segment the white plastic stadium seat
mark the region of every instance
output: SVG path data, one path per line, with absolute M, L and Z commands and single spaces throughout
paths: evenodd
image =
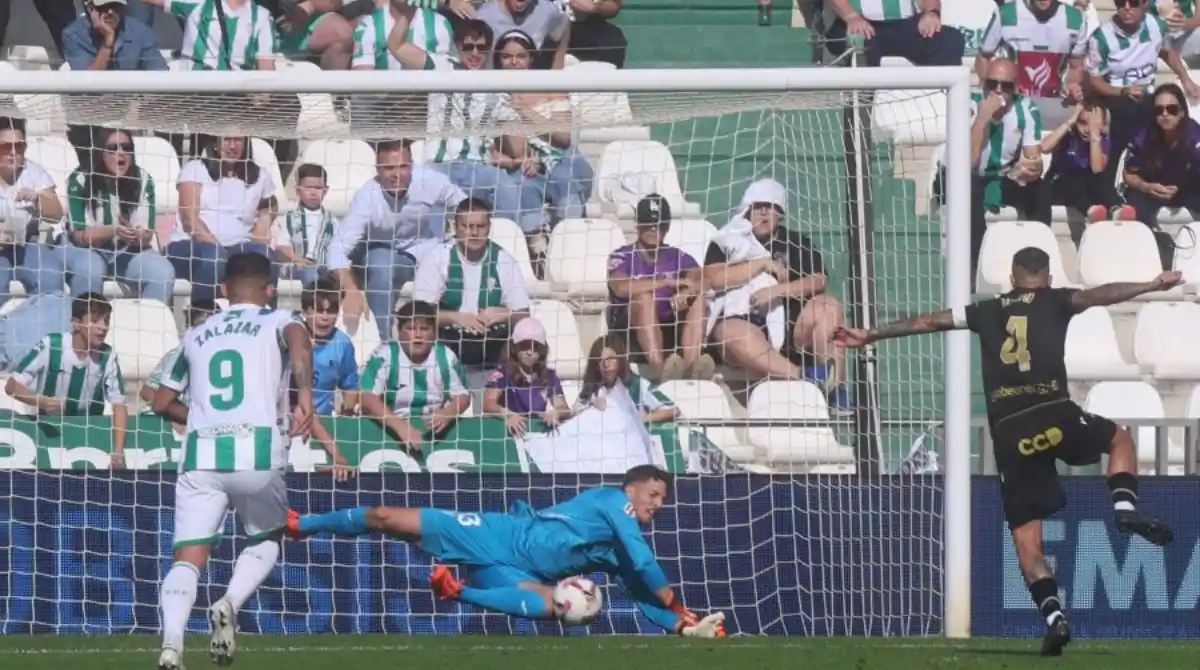
M 977 290 L 981 292 L 992 292 L 999 293 L 1011 290 L 1011 272 L 1013 255 L 1022 248 L 1035 247 L 1046 252 L 1050 258 L 1050 270 L 1053 286 L 1064 286 L 1069 284 L 1056 237 L 1050 227 L 1038 221 L 998 221 L 989 225 L 982 241 L 978 266 Z
M 1144 382 L 1100 382 L 1089 391 L 1083 406 L 1086 411 L 1109 418 L 1120 424 L 1122 420 L 1151 419 L 1163 419 L 1165 415 L 1162 400 L 1153 387 Z M 1156 451 L 1155 442 L 1156 430 L 1153 426 L 1130 428 L 1136 443 L 1141 473 L 1152 471 Z M 1180 446 L 1172 443 L 1169 448 L 1170 463 L 1183 463 L 1183 451 Z
M 581 382 L 573 380 L 562 380 L 563 393 L 566 401 L 569 406 L 573 407 L 577 401 L 581 392 Z
M 1187 380 L 1200 379 L 1200 348 L 1196 347 L 1200 339 L 1200 305 L 1188 302 L 1152 302 L 1144 305 L 1138 313 L 1134 336 L 1134 351 L 1136 359 L 1143 370 L 1162 380 Z
M 655 191 L 666 198 L 671 205 L 674 216 L 682 218 L 698 218 L 700 214 L 699 205 L 686 203 L 673 158 L 668 148 L 656 141 L 616 141 L 608 144 L 601 155 L 596 183 L 596 195 L 600 201 L 614 207 L 619 219 L 633 219 L 633 208 L 641 197 Z
M 177 183 L 181 167 L 179 158 L 173 146 L 165 139 L 153 136 L 134 136 L 133 140 L 135 148 L 135 158 L 137 165 L 153 179 L 155 185 L 156 207 L 159 214 L 168 213 L 174 214 L 178 207 Z
M 566 304 L 552 300 L 532 300 L 531 315 L 539 320 L 546 329 L 549 350 L 548 365 L 555 370 L 561 379 L 581 379 L 585 364 L 583 351 L 581 349 L 578 325 L 574 315 Z
M 564 219 L 551 232 L 546 259 L 547 274 L 552 282 L 566 284 L 571 295 L 579 293 L 598 296 L 607 295 L 608 258 L 610 253 L 625 243 L 625 237 L 614 223 L 606 219 Z
M 425 150 L 426 144 L 424 140 L 416 140 L 410 143 L 410 151 L 414 164 L 425 163 Z
M 65 202 L 67 180 L 71 172 L 79 167 L 78 156 L 74 148 L 65 138 L 57 136 L 35 136 L 27 138 L 26 159 L 34 162 L 44 168 L 54 180 L 59 198 Z
M 173 314 L 167 306 L 157 300 L 127 299 L 112 300 L 113 313 L 106 341 L 116 351 L 125 379 L 143 380 L 149 377 L 162 357 L 179 343 L 179 335 Z
M 882 90 L 877 92 L 873 102 L 872 123 L 874 131 L 888 136 L 899 146 L 931 146 L 946 142 L 946 97 L 944 92 L 937 90 Z
M 329 191 L 325 201 L 325 207 L 337 217 L 345 214 L 353 197 L 357 190 L 376 176 L 376 159 L 374 153 L 365 141 L 351 139 L 349 140 L 312 140 L 305 148 L 298 164 L 313 163 L 324 167 L 328 176 Z
M 1085 286 L 1096 286 L 1111 282 L 1139 282 L 1151 280 L 1161 272 L 1161 262 L 1155 240 L 1149 228 L 1140 222 L 1110 221 L 1101 221 L 1087 225 L 1078 250 L 1079 257 L 1078 261 L 1081 280 Z
M 1176 246 L 1173 264 L 1174 269 L 1179 270 L 1187 284 L 1193 287 L 1200 285 L 1200 222 L 1191 222 L 1180 228 L 1175 238 Z
M 251 159 L 274 180 L 275 188 L 275 195 L 280 211 L 285 211 L 291 208 L 292 194 L 287 192 L 284 180 L 286 176 L 281 175 L 279 163 L 274 150 L 269 143 L 260 138 L 250 137 L 251 147 Z
M 1070 322 L 1065 343 L 1066 363 L 1069 377 L 1074 380 L 1136 380 L 1141 377 L 1138 367 L 1123 361 L 1111 316 L 1105 307 L 1092 307 L 1077 315 Z
M 297 132 L 306 137 L 336 136 L 345 131 L 345 125 L 339 119 L 334 106 L 332 97 L 328 94 L 298 94 L 301 107 L 296 126 Z M 313 63 L 302 61 L 293 61 L 281 57 L 276 60 L 278 70 L 293 70 L 297 75 L 307 72 L 317 73 L 321 71 L 319 66 Z
M 683 220 L 672 220 L 670 228 L 663 239 L 664 243 L 681 249 L 690 255 L 698 264 L 703 265 L 709 244 L 717 234 L 717 228 L 705 219 L 685 219 Z
M 515 258 L 520 268 L 528 290 L 532 293 L 536 289 L 540 290 L 542 282 L 538 280 L 533 270 L 528 246 L 524 232 L 520 228 L 513 220 L 501 218 L 492 218 L 489 239 L 497 244 Z
M 753 426 L 748 429 L 750 443 L 765 456 L 765 464 L 805 464 L 811 468 L 852 463 L 854 459 L 853 449 L 838 443 L 835 433 L 827 424 L 801 427 L 773 427 Z M 755 419 L 806 419 L 822 422 L 830 420 L 826 395 L 818 386 L 806 381 L 764 381 L 753 388 L 746 407 L 747 415 Z
M 673 401 L 683 419 L 718 420 L 732 420 L 734 416 L 726 391 L 716 383 L 708 381 L 673 380 L 662 383 L 658 388 L 661 392 Z M 754 460 L 755 448 L 739 436 L 737 429 L 731 426 L 706 426 L 687 429 L 700 431 L 732 460 L 740 462 L 750 462 Z
M 339 316 L 336 327 L 346 332 L 354 344 L 356 363 L 361 370 L 377 346 L 381 345 L 381 341 L 373 315 L 367 309 L 358 321 L 356 329 L 348 327 L 341 313 Z

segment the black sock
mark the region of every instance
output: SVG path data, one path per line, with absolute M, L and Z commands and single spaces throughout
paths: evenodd
M 1107 484 L 1111 492 L 1111 497 L 1116 511 L 1135 511 L 1138 495 L 1138 481 L 1136 475 L 1126 472 L 1119 472 L 1108 477 Z
M 1049 625 L 1056 616 L 1061 616 L 1061 606 L 1058 596 L 1058 586 L 1054 577 L 1047 577 L 1038 580 L 1028 586 L 1033 600 L 1038 607 L 1040 612 Z

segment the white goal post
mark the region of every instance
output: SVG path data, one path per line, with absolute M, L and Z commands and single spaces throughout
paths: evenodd
M 690 104 L 702 109 L 710 96 L 731 99 L 736 95 L 769 102 L 773 96 L 838 95 L 856 102 L 879 90 L 945 91 L 945 109 L 934 111 L 945 119 L 945 174 L 943 299 L 946 307 L 968 304 L 971 298 L 970 255 L 970 72 L 966 67 L 899 68 L 693 69 L 514 71 L 314 72 L 66 72 L 5 71 L 0 99 L 0 115 L 10 104 L 22 115 L 43 96 L 81 96 L 78 109 L 112 110 L 119 118 L 94 118 L 78 112 L 68 114 L 68 123 L 118 124 L 145 130 L 159 130 L 153 118 L 121 119 L 127 104 L 114 102 L 124 95 L 148 100 L 163 96 L 171 98 L 178 116 L 167 121 L 175 133 L 181 120 L 189 126 L 188 132 L 221 133 L 221 120 L 202 105 L 206 97 L 227 94 L 285 94 L 338 96 L 446 93 L 622 93 L 663 99 L 663 119 L 701 113 L 679 108 Z M 971 636 L 971 461 L 970 334 L 964 330 L 944 333 L 944 436 L 942 454 L 942 633 L 951 639 Z M 416 116 L 397 120 L 397 135 L 413 137 L 420 130 Z M 326 132 L 321 139 L 338 139 Z

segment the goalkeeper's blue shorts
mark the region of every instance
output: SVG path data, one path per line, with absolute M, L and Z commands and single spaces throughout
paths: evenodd
M 484 567 L 491 566 L 513 566 L 516 561 L 513 550 L 516 524 L 512 518 L 504 514 L 449 511 L 423 507 L 420 511 L 421 519 L 421 535 L 420 548 L 445 563 Z

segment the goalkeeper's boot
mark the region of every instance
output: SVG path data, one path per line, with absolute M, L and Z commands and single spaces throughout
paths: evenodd
M 307 536 L 299 530 L 299 524 L 301 516 L 297 511 L 289 509 L 287 513 L 285 531 L 288 536 L 297 539 L 301 539 Z
M 1118 531 L 1129 534 L 1130 533 L 1140 536 L 1156 546 L 1164 546 L 1171 543 L 1174 538 L 1173 530 L 1163 522 L 1152 518 L 1140 516 L 1136 511 L 1128 510 L 1115 511 L 1115 521 Z
M 1061 656 L 1063 649 L 1071 640 L 1071 634 L 1069 625 L 1064 615 L 1060 613 L 1054 622 L 1047 627 L 1047 631 L 1043 640 L 1041 651 L 1041 656 Z
M 232 665 L 236 651 L 235 633 L 236 625 L 236 615 L 232 605 L 227 599 L 221 599 L 210 607 L 208 614 L 211 627 L 210 656 L 213 663 L 222 667 Z
M 438 598 L 444 600 L 457 600 L 461 593 L 462 589 L 462 584 L 454 575 L 452 571 L 445 565 L 436 565 L 431 577 L 431 588 Z
M 174 649 L 162 649 L 158 662 L 158 670 L 185 670 L 180 652 Z

